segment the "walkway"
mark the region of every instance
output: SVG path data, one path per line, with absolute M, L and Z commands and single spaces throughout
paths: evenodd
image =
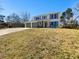
M 24 30 L 26 29 L 30 29 L 28 28 L 9 28 L 7 29 L 1 29 L 0 32 L 0 36 L 11 33 Z

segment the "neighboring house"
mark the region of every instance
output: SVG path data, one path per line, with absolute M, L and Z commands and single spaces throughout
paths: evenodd
M 38 28 L 58 28 L 60 25 L 60 19 L 61 13 L 57 12 L 55 13 L 50 13 L 37 16 L 33 17 L 31 21 L 25 23 L 25 27 Z

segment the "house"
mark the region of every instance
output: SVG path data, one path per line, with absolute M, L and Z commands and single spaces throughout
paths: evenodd
M 56 13 L 52 13 L 44 14 L 33 17 L 31 21 L 25 23 L 25 27 L 38 28 L 58 28 L 60 25 L 60 19 L 61 13 L 59 12 L 54 12 Z

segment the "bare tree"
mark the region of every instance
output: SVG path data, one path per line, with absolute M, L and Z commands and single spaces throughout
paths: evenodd
M 4 18 L 5 16 L 0 14 L 0 22 L 4 22 Z M 0 4 L 0 12 L 2 12 L 4 10 Z M 1 2 L 0 1 L 0 3 L 1 3 Z
M 14 27 L 20 27 L 21 24 L 19 15 L 18 15 L 15 13 L 12 14 L 8 16 L 7 16 L 6 20 L 9 25 L 9 26 Z
M 20 22 L 20 19 L 19 15 L 18 15 L 15 13 L 12 14 L 8 16 L 7 17 L 7 22 L 16 23 Z
M 30 13 L 24 12 L 23 14 L 22 12 L 21 19 L 21 23 L 23 23 L 26 29 L 26 21 L 27 23 L 30 19 Z
M 24 12 L 23 14 L 22 12 L 21 18 L 21 22 L 24 23 L 30 20 L 30 13 Z
M 78 22 L 76 22 L 78 26 L 79 24 L 78 25 L 79 21 L 78 23 L 79 17 L 79 2 L 78 2 L 75 7 L 74 9 L 75 13 L 74 11 L 75 16 L 74 14 L 75 18 L 73 19 Z

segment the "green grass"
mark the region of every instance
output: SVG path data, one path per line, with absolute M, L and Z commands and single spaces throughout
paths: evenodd
M 22 31 L 10 34 L 0 37 L 0 59 L 79 59 L 79 30 L 71 29 L 31 29 L 23 31 Z

